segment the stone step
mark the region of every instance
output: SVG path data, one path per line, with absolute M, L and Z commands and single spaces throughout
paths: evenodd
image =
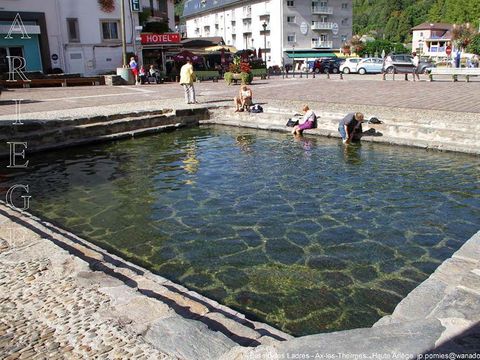
M 199 120 L 208 118 L 209 114 L 206 109 L 198 108 L 196 109 L 181 109 L 174 112 L 152 111 L 134 113 L 134 117 L 121 117 L 128 114 L 119 114 L 107 117 L 95 117 L 99 122 L 90 122 L 94 118 L 72 120 L 68 120 L 64 123 L 60 122 L 61 126 L 57 127 L 51 124 L 58 124 L 58 121 L 38 123 L 24 132 L 18 132 L 24 125 L 15 126 L 9 125 L 4 133 L 0 135 L 0 141 L 13 141 L 24 142 L 28 143 L 28 152 L 35 152 L 81 145 L 96 142 L 113 140 L 144 135 L 171 130 L 184 126 L 197 126 Z M 9 153 L 9 147 L 0 147 L 0 157 L 6 157 Z
M 128 118 L 132 119 L 151 116 L 154 117 L 162 115 L 176 114 L 172 109 L 161 109 L 163 110 L 147 111 L 141 111 L 124 113 L 120 112 L 116 114 L 87 117 L 81 117 L 77 118 L 73 117 L 66 117 L 53 120 L 37 120 L 21 119 L 23 125 L 12 125 L 14 120 L 8 122 L 4 121 L 0 121 L 0 139 L 8 138 L 14 137 L 18 135 L 23 137 L 25 134 L 54 129 L 58 130 L 62 128 L 97 123 L 105 123 L 120 119 Z
M 418 126 L 411 124 L 408 125 L 395 123 L 391 124 L 386 119 L 384 124 L 363 124 L 364 136 L 361 141 L 366 141 L 392 144 L 448 151 L 454 151 L 475 154 L 480 153 L 480 145 L 477 144 L 480 139 L 480 132 L 466 130 L 452 129 L 445 129 L 436 127 Z M 280 131 L 289 131 L 292 129 L 285 127 L 286 119 L 277 113 L 272 114 L 266 113 L 257 114 L 241 113 L 226 113 L 215 110 L 211 110 L 212 114 L 210 120 L 202 121 L 201 124 L 217 124 L 246 127 L 269 130 Z M 324 116 L 318 119 L 318 128 L 306 131 L 307 134 L 313 134 L 331 137 L 339 138 L 338 127 L 338 118 Z M 372 131 L 371 135 L 368 131 Z

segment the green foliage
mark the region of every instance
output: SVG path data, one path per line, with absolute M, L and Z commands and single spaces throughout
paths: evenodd
M 471 53 L 480 54 L 480 32 L 472 37 L 471 41 L 467 48 L 467 52 Z
M 388 40 L 395 42 L 410 42 L 411 38 L 410 29 L 424 22 L 442 22 L 455 24 L 469 23 L 474 27 L 478 29 L 480 18 L 480 0 L 474 0 L 358 0 L 353 0 L 353 33 L 363 35 L 363 34 L 374 33 L 376 38 Z
M 225 82 L 226 80 L 227 85 L 231 85 L 231 84 L 233 80 L 233 73 L 229 72 L 225 72 L 224 77 Z
M 250 85 L 253 80 L 253 75 L 252 73 L 242 72 L 240 75 L 241 79 L 241 83 L 246 85 Z
M 370 56 L 380 56 L 383 50 L 386 54 L 393 53 L 409 53 L 408 49 L 405 48 L 403 44 L 399 43 L 394 43 L 390 41 L 386 40 L 377 40 L 371 41 L 366 43 L 363 49 L 358 52 L 358 55 L 362 57 L 369 55 Z

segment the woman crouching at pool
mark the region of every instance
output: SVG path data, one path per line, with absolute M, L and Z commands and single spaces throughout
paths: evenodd
M 302 135 L 303 131 L 307 129 L 311 129 L 315 127 L 316 118 L 316 114 L 310 109 L 308 105 L 305 104 L 302 109 L 303 110 L 304 114 L 303 118 L 299 121 L 299 125 L 297 125 L 293 128 L 292 133 L 294 135 Z

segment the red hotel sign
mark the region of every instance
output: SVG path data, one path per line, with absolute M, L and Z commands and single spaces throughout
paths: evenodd
M 165 44 L 180 43 L 181 38 L 179 33 L 165 33 L 161 34 L 147 33 L 142 33 L 141 36 L 141 44 L 145 45 L 154 44 Z

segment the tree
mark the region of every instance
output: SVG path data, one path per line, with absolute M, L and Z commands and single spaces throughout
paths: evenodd
M 480 54 L 480 33 L 476 33 L 471 39 L 471 41 L 467 47 L 467 52 L 471 53 Z

